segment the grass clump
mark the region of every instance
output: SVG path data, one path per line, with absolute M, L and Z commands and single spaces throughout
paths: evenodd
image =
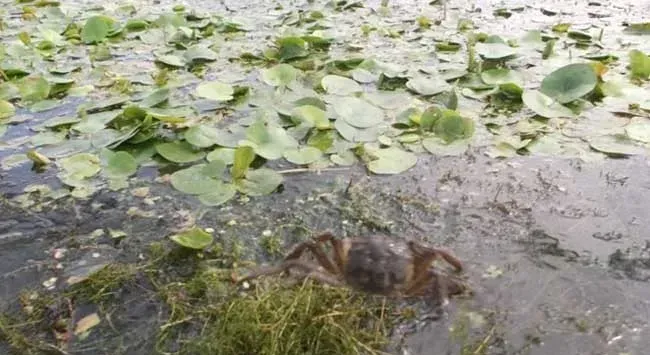
M 388 310 L 385 305 L 369 300 L 346 289 L 327 287 L 309 281 L 294 287 L 286 287 L 277 282 L 235 297 L 221 304 L 216 308 L 213 319 L 201 335 L 185 345 L 182 354 L 218 354 L 222 355 L 257 354 L 263 355 L 354 354 L 379 354 L 381 348 L 387 344 L 389 327 Z

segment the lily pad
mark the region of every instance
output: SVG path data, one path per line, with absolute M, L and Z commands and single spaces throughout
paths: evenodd
M 539 91 L 549 97 L 563 104 L 576 100 L 591 92 L 596 87 L 598 80 L 597 76 L 591 65 L 583 63 L 573 63 L 560 68 L 554 71 L 544 78 Z
M 633 78 L 648 79 L 650 76 L 650 57 L 644 53 L 636 49 L 629 52 L 629 56 L 631 75 Z
M 307 124 L 311 127 L 315 127 L 319 129 L 327 129 L 331 127 L 330 121 L 326 116 L 326 112 L 315 106 L 309 105 L 303 105 L 293 109 L 292 114 L 293 117 Z
M 209 233 L 200 228 L 192 228 L 191 230 L 185 231 L 181 233 L 170 236 L 171 240 L 180 245 L 187 248 L 199 250 L 203 249 L 209 246 L 213 241 L 213 236 Z
M 57 165 L 63 169 L 66 176 L 67 177 L 73 180 L 82 180 L 96 175 L 100 170 L 100 159 L 96 155 L 88 153 L 79 153 L 62 159 L 57 162 Z
M 200 97 L 216 101 L 229 101 L 233 99 L 234 90 L 232 86 L 228 84 L 216 81 L 212 81 L 199 84 L 196 89 L 196 95 Z
M 346 121 L 351 126 L 359 128 L 367 128 L 378 125 L 380 123 L 384 121 L 384 112 L 379 108 L 371 104 L 364 100 L 354 97 L 347 97 L 338 99 L 334 103 L 334 109 L 338 115 Z
M 261 70 L 261 76 L 263 81 L 267 84 L 273 86 L 287 86 L 296 80 L 298 74 L 298 70 L 291 65 L 282 63 L 270 68 Z
M 218 59 L 218 54 L 209 48 L 200 45 L 196 45 L 187 49 L 183 55 L 185 60 L 189 63 L 195 63 L 210 62 L 214 61 Z
M 236 194 L 236 190 L 233 184 L 221 183 L 218 188 L 208 193 L 204 194 L 198 196 L 198 198 L 204 205 L 213 207 L 221 205 L 227 202 L 233 198 Z
M 297 147 L 299 143 L 292 137 L 281 127 L 275 124 L 267 123 L 260 119 L 247 128 L 246 133 L 247 141 L 242 142 L 242 144 L 252 146 L 256 154 L 261 156 L 266 159 L 273 160 L 281 158 L 285 150 Z
M 282 184 L 283 180 L 283 176 L 274 170 L 264 168 L 253 170 L 249 170 L 246 174 L 246 178 L 236 181 L 236 186 L 239 191 L 250 196 L 261 196 L 270 194 L 278 188 L 278 186 Z
M 513 58 L 517 53 L 515 49 L 504 43 L 496 42 L 491 43 L 478 43 L 475 45 L 476 51 L 480 56 L 486 59 L 491 60 L 505 60 Z
M 231 169 L 231 174 L 233 179 L 236 180 L 245 177 L 250 165 L 255 159 L 255 154 L 253 148 L 247 146 L 243 146 L 237 148 L 234 153 L 233 165 Z
M 196 161 L 205 158 L 205 152 L 195 150 L 192 145 L 185 141 L 174 141 L 176 142 L 162 143 L 155 145 L 156 152 L 169 161 L 177 163 L 187 163 Z
M 410 79 L 406 84 L 407 88 L 421 95 L 426 96 L 430 96 L 438 94 L 447 90 L 451 87 L 446 81 L 438 77 L 429 78 L 421 76 L 419 77 Z
M 564 106 L 552 98 L 537 90 L 526 90 L 522 95 L 522 99 L 525 105 L 538 115 L 543 117 L 550 118 L 573 117 L 574 114 L 568 107 Z
M 208 164 L 198 164 L 188 168 L 176 171 L 171 175 L 170 180 L 173 187 L 178 190 L 184 193 L 194 195 L 200 195 L 210 193 L 220 188 L 223 183 L 219 177 L 214 177 L 215 173 Z
M 381 132 L 384 127 L 376 126 L 363 129 L 354 127 L 349 124 L 343 119 L 337 119 L 334 124 L 336 129 L 342 137 L 351 142 L 372 142 L 376 141 Z
M 461 116 L 458 112 L 451 110 L 444 110 L 441 117 L 435 121 L 433 128 L 434 133 L 448 143 L 457 140 L 470 138 L 474 132 L 474 124 L 473 120 Z
M 496 69 L 490 69 L 486 70 L 481 73 L 481 78 L 486 84 L 493 85 L 498 85 L 512 83 L 521 86 L 523 83 L 523 78 L 521 74 L 517 71 L 504 68 L 498 68 Z
M 620 135 L 604 135 L 602 136 L 593 137 L 588 140 L 591 148 L 606 154 L 616 156 L 621 156 L 638 155 L 646 153 L 646 150 L 630 141 L 627 137 Z
M 461 155 L 466 152 L 469 147 L 469 140 L 458 140 L 447 143 L 443 139 L 436 137 L 429 137 L 422 140 L 422 144 L 425 149 L 432 154 L 442 156 L 457 156 Z
M 127 177 L 132 175 L 136 173 L 138 165 L 135 159 L 132 155 L 127 152 L 123 151 L 113 152 L 109 150 L 104 150 L 103 155 L 106 157 L 104 169 L 104 174 L 109 177 Z
M 107 38 L 113 26 L 114 20 L 109 17 L 101 15 L 89 17 L 81 31 L 81 38 L 84 43 L 89 44 L 99 43 L 100 42 Z
M 285 159 L 290 162 L 297 165 L 304 165 L 312 163 L 318 160 L 322 157 L 322 152 L 317 148 L 307 146 L 309 147 L 302 147 L 285 151 L 284 154 Z
M 628 137 L 634 140 L 639 141 L 646 143 L 650 143 L 650 123 L 644 122 L 636 122 L 628 124 L 625 128 L 625 131 Z
M 219 136 L 223 133 L 219 129 L 209 126 L 201 124 L 202 125 L 193 126 L 188 129 L 184 134 L 185 140 L 191 144 L 197 147 L 202 148 L 210 147 L 214 145 L 219 141 Z
M 390 147 L 388 148 L 375 150 L 370 153 L 376 158 L 367 164 L 369 170 L 376 174 L 398 174 L 406 171 L 416 165 L 417 161 L 417 156 L 414 154 L 395 147 Z
M 361 86 L 353 80 L 342 76 L 336 75 L 327 75 L 321 79 L 321 85 L 328 93 L 342 96 L 351 95 L 358 92 L 361 92 L 362 90 Z
M 9 102 L 4 100 L 0 100 L 0 120 L 12 117 L 15 113 L 15 107 Z
M 219 160 L 223 161 L 227 165 L 233 164 L 234 160 L 235 153 L 235 149 L 231 148 L 216 148 L 211 152 L 207 154 L 206 159 L 210 162 L 215 160 Z

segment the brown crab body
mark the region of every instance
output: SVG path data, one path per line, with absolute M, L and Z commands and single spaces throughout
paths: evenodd
M 430 247 L 418 242 L 393 239 L 383 236 L 360 237 L 337 239 L 330 233 L 323 233 L 308 241 L 297 244 L 280 265 L 258 268 L 236 282 L 241 282 L 261 276 L 288 271 L 297 271 L 299 275 L 320 281 L 335 286 L 347 286 L 366 293 L 400 297 L 419 296 L 427 294 L 446 301 L 448 295 L 461 293 L 466 290 L 465 284 L 458 279 L 437 271 L 431 264 L 440 257 L 453 266 L 459 272 L 463 270 L 462 262 L 445 250 Z M 305 250 L 310 250 L 318 263 L 316 264 L 300 259 Z M 330 243 L 333 250 L 332 257 L 328 256 L 323 247 L 323 243 Z

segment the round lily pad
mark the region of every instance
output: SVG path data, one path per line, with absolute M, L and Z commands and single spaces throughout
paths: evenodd
M 379 108 L 371 104 L 364 100 L 354 97 L 347 97 L 339 99 L 334 102 L 334 109 L 338 115 L 346 121 L 351 126 L 359 128 L 367 128 L 378 125 L 380 123 L 384 120 L 384 112 Z
M 177 141 L 173 142 L 156 144 L 155 148 L 158 154 L 159 154 L 166 159 L 172 162 L 179 163 L 187 163 L 199 160 L 204 158 L 205 152 L 195 150 L 192 145 L 185 141 Z
M 560 68 L 554 71 L 544 78 L 539 91 L 563 104 L 573 101 L 591 92 L 596 87 L 598 80 L 597 76 L 591 65 L 584 63 L 573 63 Z
M 199 195 L 198 198 L 204 205 L 213 207 L 221 205 L 229 201 L 235 196 L 236 192 L 234 185 L 230 184 L 223 183 L 216 189 L 211 191 L 211 192 Z
M 0 100 L 0 119 L 4 119 L 9 118 L 15 114 L 15 109 L 13 105 L 9 102 L 4 100 Z
M 191 230 L 185 231 L 181 233 L 170 236 L 171 240 L 180 245 L 187 248 L 199 250 L 203 249 L 212 244 L 213 240 L 213 236 L 202 229 L 198 228 L 192 228 Z
M 358 83 L 351 79 L 342 76 L 336 75 L 327 75 L 321 79 L 321 85 L 328 93 L 342 96 L 349 95 L 362 91 L 361 87 Z
M 276 190 L 283 181 L 283 176 L 277 172 L 273 170 L 265 168 L 261 168 L 256 170 L 249 170 L 246 174 L 245 178 L 237 181 L 237 185 L 236 186 L 239 191 L 250 196 L 258 196 L 267 195 Z
M 232 86 L 228 84 L 216 81 L 212 81 L 199 84 L 196 89 L 196 95 L 200 97 L 216 101 L 228 101 L 233 99 L 234 90 Z
M 223 183 L 222 181 L 214 177 L 205 164 L 198 164 L 185 169 L 179 170 L 173 173 L 170 178 L 171 183 L 174 188 L 184 193 L 195 195 L 200 195 L 210 193 L 219 189 Z
M 389 148 L 374 150 L 371 154 L 377 158 L 371 161 L 367 164 L 369 170 L 376 174 L 399 174 L 415 166 L 417 162 L 417 156 L 410 152 L 405 151 L 396 147 L 389 147 Z
M 284 152 L 284 156 L 286 160 L 294 164 L 299 165 L 304 165 L 312 163 L 316 161 L 321 158 L 322 154 L 321 150 L 317 148 L 313 147 L 300 147 L 300 148 L 288 150 Z
M 298 69 L 297 69 L 291 65 L 285 63 L 281 63 L 271 68 L 261 70 L 261 76 L 263 81 L 267 84 L 273 86 L 287 86 L 296 80 L 298 73 Z
M 572 117 L 575 115 L 573 113 L 568 107 L 564 106 L 550 97 L 537 90 L 526 90 L 522 95 L 522 100 L 524 104 L 538 115 L 544 117 L 549 118 Z

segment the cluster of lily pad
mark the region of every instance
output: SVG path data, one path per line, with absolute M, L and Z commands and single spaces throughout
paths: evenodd
M 644 89 L 629 82 L 650 78 L 650 56 L 637 50 L 630 51 L 630 76 L 605 80 L 607 65 L 618 58 L 590 52 L 573 61 L 553 53 L 564 31 L 576 50 L 590 50 L 599 40 L 586 32 L 570 31 L 568 24 L 553 27 L 554 35 L 531 31 L 523 38 L 507 41 L 496 35 L 467 33 L 463 65 L 410 68 L 377 59 L 358 57 L 331 59 L 330 49 L 338 43 L 327 31 L 330 26 L 323 11 L 290 12 L 282 18 L 282 26 L 296 27 L 294 32 L 276 38 L 261 52 L 243 50 L 234 54 L 218 47 L 218 40 L 236 42 L 248 27 L 219 16 L 176 8 L 170 14 L 139 16 L 134 7 L 120 7 L 112 17 L 101 11 L 76 18 L 52 3 L 42 4 L 13 22 L 30 26 L 3 35 L 0 94 L 0 133 L 31 119 L 36 113 L 52 117 L 29 126 L 38 133 L 16 143 L 28 149 L 3 158 L 4 169 L 30 161 L 43 168 L 55 165 L 59 179 L 77 196 L 85 196 L 105 187 L 123 189 L 142 166 L 172 166 L 169 180 L 175 189 L 198 197 L 207 206 L 221 205 L 240 193 L 251 197 L 273 193 L 283 182 L 282 171 L 273 168 L 289 164 L 309 171 L 361 162 L 374 174 L 399 174 L 415 166 L 420 152 L 442 155 L 461 155 L 472 145 L 481 145 L 474 133 L 479 130 L 491 133 L 494 143 L 488 154 L 497 157 L 526 153 L 557 154 L 584 138 L 592 149 L 616 156 L 645 153 L 650 139 L 650 124 L 644 119 L 635 120 L 620 130 L 609 130 L 574 139 L 561 128 L 608 99 L 627 102 L 626 113 L 642 117 L 650 105 Z M 542 81 L 527 76 L 520 63 L 522 56 L 538 56 L 543 60 L 564 63 L 551 71 L 544 69 Z M 441 57 L 461 51 L 462 44 L 445 41 L 435 45 Z M 51 115 L 62 103 L 75 105 L 81 97 L 87 102 L 78 105 L 76 114 Z M 463 99 L 487 105 L 481 115 L 465 108 Z M 149 75 L 128 70 L 129 65 L 153 70 Z M 432 24 L 420 18 L 418 32 L 429 30 Z M 343 5 L 333 11 L 352 11 L 360 6 Z

